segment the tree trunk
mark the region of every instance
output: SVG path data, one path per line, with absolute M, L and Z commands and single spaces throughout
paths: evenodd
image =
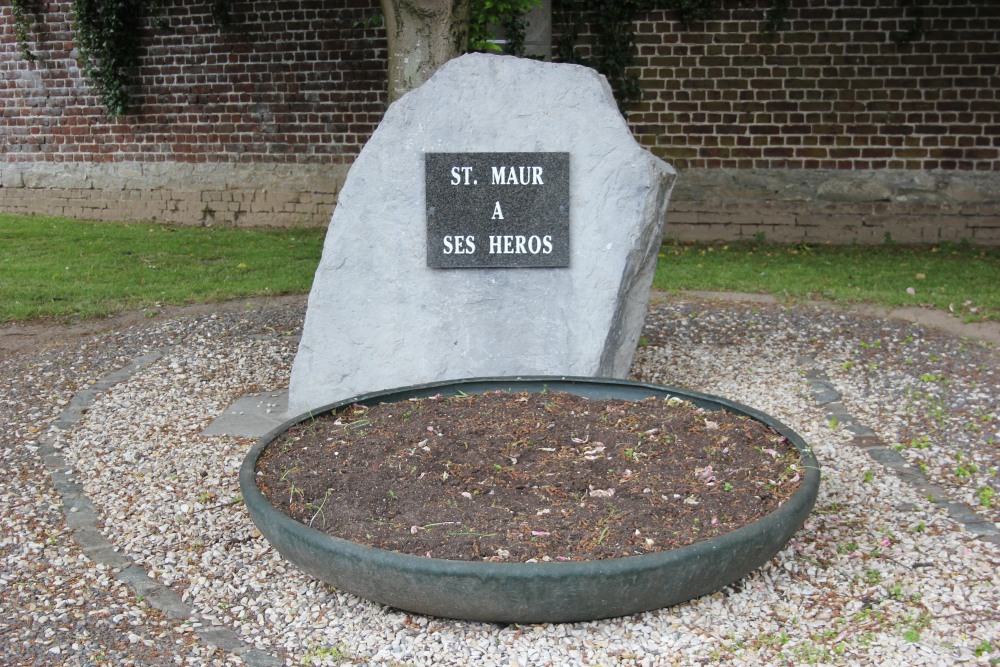
M 469 30 L 469 0 L 381 0 L 388 40 L 388 58 L 389 102 L 393 101 L 425 81 L 443 64 L 466 50 Z

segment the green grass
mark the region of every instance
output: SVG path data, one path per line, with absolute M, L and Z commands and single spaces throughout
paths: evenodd
M 943 244 L 931 247 L 889 244 L 877 246 L 780 245 L 760 243 L 668 244 L 662 247 L 653 287 L 666 291 L 693 290 L 767 293 L 793 301 L 821 299 L 847 303 L 871 303 L 887 306 L 927 306 L 953 312 L 967 321 L 1000 320 L 1000 248 L 988 248 L 966 244 Z
M 70 320 L 104 316 L 123 310 L 219 301 L 250 296 L 308 292 L 321 254 L 324 229 L 258 230 L 83 222 L 57 218 L 11 216 L 0 213 L 0 323 L 44 319 Z M 695 290 L 767 293 L 792 301 L 820 298 L 844 303 L 867 302 L 886 306 L 925 305 L 951 311 L 967 320 L 1000 320 L 1000 249 L 958 244 L 918 247 L 891 244 L 876 246 L 777 245 L 760 243 L 670 244 L 663 245 L 653 287 L 666 291 Z
M 241 230 L 225 228 L 189 228 L 150 224 L 92 223 L 45 217 L 25 217 L 0 214 L 0 322 L 47 319 L 72 320 L 104 316 L 122 310 L 219 301 L 239 297 L 308 292 L 321 252 L 324 229 L 265 230 Z

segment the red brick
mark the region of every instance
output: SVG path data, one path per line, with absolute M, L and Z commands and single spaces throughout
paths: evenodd
M 671 13 L 659 9 L 639 17 L 641 85 L 646 95 L 628 119 L 643 144 L 688 166 L 934 169 L 1000 171 L 1000 85 L 993 67 L 1000 56 L 1000 9 L 976 0 L 958 0 L 926 9 L 924 38 L 902 49 L 887 39 L 909 23 L 897 0 L 790 3 L 787 29 L 776 37 L 757 32 L 770 0 L 748 0 L 747 4 L 724 3 L 717 20 L 681 29 Z M 8 138 L 4 161 L 197 161 L 350 163 L 380 119 L 385 106 L 385 39 L 375 30 L 352 29 L 353 21 L 377 11 L 377 0 L 332 3 L 270 2 L 243 3 L 237 30 L 218 32 L 208 15 L 208 4 L 200 0 L 178 0 L 169 11 L 184 13 L 176 33 L 159 33 L 146 26 L 146 50 L 136 87 L 137 113 L 122 120 L 108 120 L 79 78 L 69 31 L 71 0 L 54 0 L 39 23 L 38 39 L 48 51 L 43 89 L 35 91 L 8 84 L 39 67 L 10 57 L 11 36 L 5 31 L 0 60 L 0 111 Z M 566 29 L 556 11 L 554 32 Z

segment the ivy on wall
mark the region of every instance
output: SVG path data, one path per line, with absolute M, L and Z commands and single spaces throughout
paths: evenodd
M 632 70 L 636 50 L 633 24 L 641 13 L 659 9 L 671 11 L 685 30 L 691 27 L 694 22 L 712 19 L 722 7 L 724 0 L 556 0 L 565 16 L 571 19 L 568 29 L 559 38 L 556 47 L 560 61 L 588 65 L 598 70 L 608 78 L 620 106 L 624 107 L 642 97 L 637 73 Z M 890 37 L 899 46 L 903 46 L 920 38 L 923 34 L 923 3 L 919 0 L 897 0 L 910 21 L 905 30 Z M 792 0 L 771 0 L 760 29 L 764 34 L 772 34 L 781 31 Z M 588 26 L 593 35 L 593 42 L 589 57 L 582 56 L 578 46 L 582 30 Z M 984 4 L 996 0 L 981 0 Z
M 73 0 L 73 10 L 75 15 L 74 30 L 79 49 L 83 72 L 93 85 L 101 102 L 113 117 L 125 114 L 128 108 L 128 74 L 139 62 L 140 44 L 137 28 L 140 15 L 150 7 L 151 0 Z M 26 60 L 33 61 L 38 59 L 31 50 L 31 30 L 38 11 L 37 0 L 10 0 L 15 37 L 19 52 Z
M 711 19 L 722 6 L 722 0 L 562 0 L 559 4 L 567 17 L 573 18 L 568 29 L 561 35 L 556 47 L 560 60 L 594 67 L 607 77 L 621 106 L 637 101 L 641 94 L 637 73 L 630 70 L 634 62 L 636 48 L 633 24 L 641 13 L 657 9 L 672 11 L 685 30 L 695 22 Z M 765 21 L 765 30 L 771 32 L 779 30 L 791 0 L 773 0 Z M 594 35 L 594 43 L 589 57 L 582 56 L 578 47 L 581 32 L 588 24 Z
M 541 5 L 542 0 L 470 0 L 470 26 L 468 44 L 468 52 L 506 53 L 513 55 L 523 55 L 525 44 L 525 32 L 524 15 L 532 9 Z M 355 27 L 374 28 L 383 26 L 384 18 L 380 11 L 368 17 L 354 22 Z M 212 0 L 216 3 L 226 4 L 229 0 Z M 503 41 L 497 39 L 498 29 L 502 33 Z
M 38 11 L 33 0 L 10 0 L 16 42 L 21 55 L 27 60 L 32 61 L 37 59 L 30 47 L 30 35 L 34 20 L 34 14 Z
M 522 55 L 525 47 L 525 34 L 524 15 L 533 8 L 541 5 L 541 0 L 471 0 L 470 5 L 470 24 L 469 51 L 504 52 L 514 55 Z M 502 48 L 494 38 L 494 31 L 497 26 L 504 32 L 505 42 Z
M 85 75 L 93 84 L 100 100 L 111 116 L 121 116 L 127 112 L 129 103 L 128 86 L 130 73 L 138 65 L 141 44 L 139 38 L 139 18 L 147 7 L 145 0 L 74 0 L 75 24 L 76 37 L 80 50 L 82 68 Z
M 138 29 L 141 17 L 159 8 L 156 0 L 72 0 L 75 19 L 74 29 L 79 49 L 82 70 L 93 86 L 101 103 L 112 117 L 128 113 L 130 76 L 139 63 L 141 48 Z M 524 13 L 541 4 L 541 0 L 472 0 L 470 4 L 470 31 L 469 50 L 522 54 L 524 47 Z M 10 0 L 17 42 L 23 58 L 35 60 L 30 48 L 30 36 L 36 0 Z M 232 21 L 231 8 L 232 0 L 211 0 L 211 13 L 217 26 L 225 29 Z M 504 31 L 506 39 L 503 48 L 493 39 L 496 26 Z M 371 19 L 370 25 L 381 25 L 381 20 Z
M 560 60 L 592 66 L 606 75 L 620 104 L 624 106 L 640 98 L 638 74 L 632 70 L 635 54 L 634 22 L 642 12 L 659 9 L 672 11 L 683 27 L 711 18 L 722 8 L 723 0 L 556 0 L 556 4 L 571 21 L 555 46 Z M 73 0 L 76 39 L 80 48 L 81 67 L 110 115 L 121 116 L 128 112 L 130 75 L 139 63 L 141 48 L 138 29 L 141 17 L 161 7 L 160 0 Z M 522 54 L 524 46 L 524 13 L 540 4 L 542 0 L 470 0 L 470 50 Z M 31 60 L 37 59 L 30 49 L 30 35 L 39 0 L 10 0 L 17 44 L 22 57 Z M 912 27 L 892 39 L 901 45 L 919 38 L 923 32 L 921 5 L 917 0 L 898 0 L 912 19 Z M 770 7 L 761 26 L 764 32 L 775 32 L 781 28 L 791 0 L 770 0 Z M 230 0 L 211 0 L 211 12 L 217 25 L 224 28 L 232 21 Z M 583 56 L 578 45 L 583 31 L 588 25 L 594 40 L 588 56 Z M 492 37 L 497 25 L 505 32 L 506 42 L 503 48 Z

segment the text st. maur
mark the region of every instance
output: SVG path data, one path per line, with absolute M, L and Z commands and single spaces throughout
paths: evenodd
M 567 267 L 569 263 L 569 153 L 544 152 L 537 153 L 425 153 L 426 204 L 427 208 L 427 266 L 437 268 Z

